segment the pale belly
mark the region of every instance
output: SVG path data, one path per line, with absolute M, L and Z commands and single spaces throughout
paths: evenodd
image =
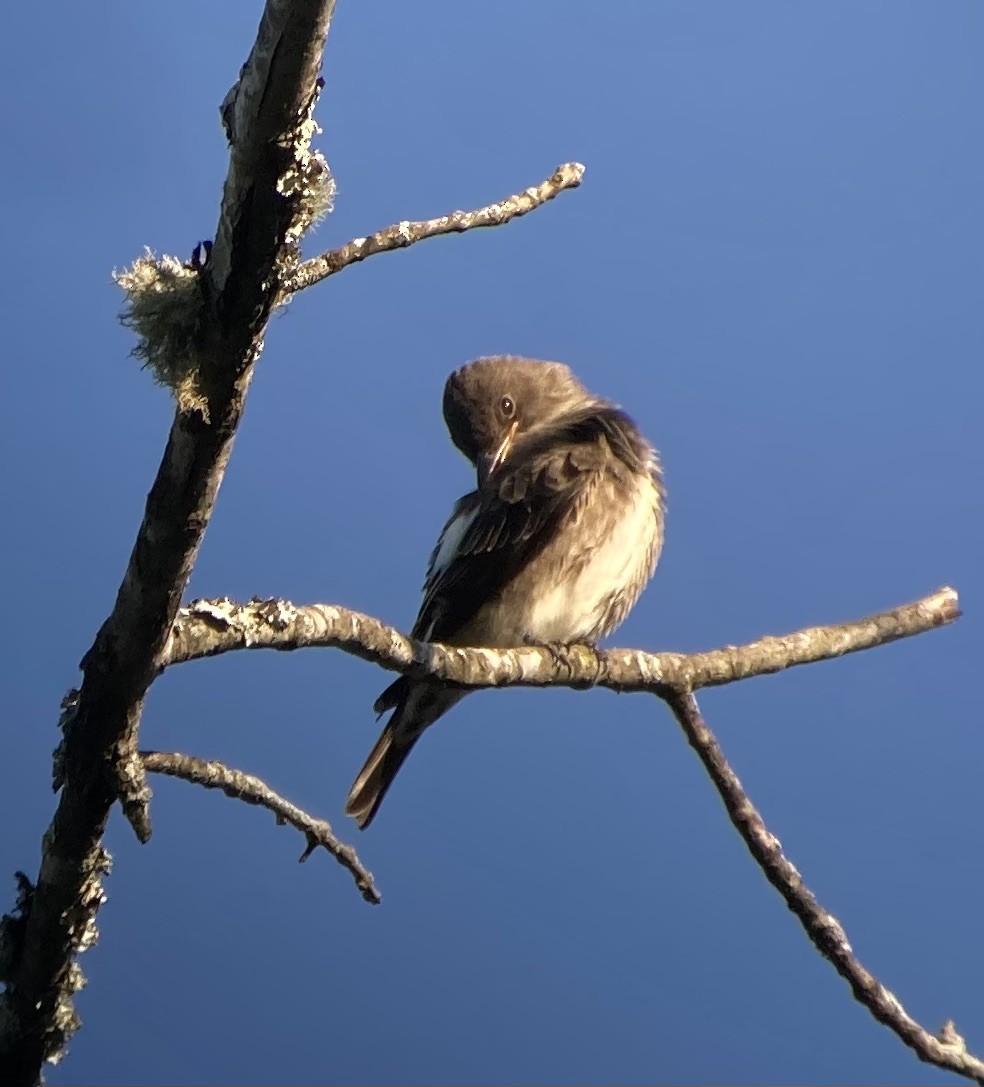
M 640 481 L 635 495 L 621 494 L 618 502 L 613 491 L 602 494 L 603 483 L 587 494 L 581 507 L 550 544 L 502 592 L 500 598 L 476 618 L 484 629 L 483 645 L 513 646 L 527 642 L 571 643 L 595 640 L 615 629 L 622 622 L 655 570 L 663 538 L 659 494 L 648 479 Z M 606 509 L 619 508 L 616 518 L 598 519 L 595 504 L 604 501 Z

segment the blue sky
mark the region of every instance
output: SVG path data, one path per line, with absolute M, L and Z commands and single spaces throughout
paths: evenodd
M 503 0 L 492 9 L 449 1 L 339 3 L 326 59 L 320 142 L 338 179 L 337 210 L 306 245 L 310 253 L 391 223 L 500 199 L 574 158 L 588 165 L 584 186 L 520 222 L 376 258 L 303 295 L 274 321 L 190 595 L 337 601 L 409 629 L 432 539 L 470 476 L 442 428 L 439 394 L 448 371 L 478 354 L 513 352 L 566 360 L 590 388 L 623 404 L 662 451 L 670 497 L 666 548 L 656 579 L 615 639 L 642 648 L 692 650 L 864 615 L 953 583 L 967 613 L 955 627 L 881 650 L 707 693 L 701 702 L 727 753 L 772 828 L 869 967 L 933 1030 L 951 1015 L 978 1053 L 983 1049 L 980 838 L 982 537 L 981 432 L 984 267 L 983 8 L 976 2 L 616 2 L 606 6 Z M 300 838 L 265 814 L 178 781 L 155 781 L 154 840 L 142 849 L 116 814 L 107 841 L 117 861 L 79 1008 L 86 1024 L 50 1083 L 943 1083 L 852 1000 L 752 863 L 666 710 L 652 699 L 599 692 L 504 691 L 472 696 L 424 739 L 358 849 L 383 889 L 383 906 L 364 905 L 344 872 L 322 854 L 299 867 Z M 131 359 L 111 274 L 148 247 L 185 256 L 213 231 L 227 159 L 216 112 L 254 37 L 259 4 L 113 4 L 10 11 L 4 83 L 5 373 L 1 423 L 6 522 L 1 873 L 36 869 L 40 837 L 54 806 L 47 784 L 59 702 L 115 593 L 164 442 L 172 406 Z M 214 757 L 257 774 L 355 839 L 341 808 L 376 731 L 370 706 L 387 677 L 341 653 L 233 656 L 176 669 L 152 689 L 142 744 Z

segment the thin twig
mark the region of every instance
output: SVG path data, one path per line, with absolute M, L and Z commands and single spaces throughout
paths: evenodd
M 142 751 L 140 755 L 146 771 L 175 777 L 212 789 L 220 789 L 229 797 L 269 809 L 280 823 L 287 823 L 303 833 L 308 843 L 299 860 L 303 863 L 318 846 L 322 847 L 351 873 L 362 896 L 367 902 L 378 904 L 381 900 L 372 875 L 363 865 L 352 847 L 339 841 L 328 822 L 314 817 L 274 791 L 259 778 L 221 763 L 174 752 Z
M 253 601 L 243 606 L 228 600 L 197 601 L 180 611 L 161 659 L 161 667 L 242 649 L 338 648 L 393 671 L 426 675 L 477 688 L 505 686 L 599 686 L 626 692 L 657 692 L 665 686 L 693 689 L 727 683 L 878 646 L 953 622 L 960 614 L 956 590 L 945 588 L 912 603 L 845 624 L 809 628 L 780 637 L 767 637 L 748 644 L 688 655 L 625 649 L 598 650 L 574 646 L 563 661 L 548 650 L 528 646 L 511 649 L 464 648 L 417 642 L 375 618 L 334 605 L 320 604 L 297 606 L 283 600 Z
M 285 294 L 295 293 L 311 286 L 347 267 L 378 253 L 401 249 L 428 238 L 480 228 L 502 225 L 539 207 L 565 190 L 577 187 L 581 182 L 585 169 L 581 163 L 571 162 L 562 165 L 546 180 L 502 201 L 470 211 L 457 211 L 434 219 L 396 223 L 365 238 L 358 238 L 336 249 L 327 251 L 302 263 L 288 279 L 283 288 Z
M 708 773 L 723 802 L 730 819 L 770 883 L 780 892 L 790 910 L 796 915 L 816 949 L 830 961 L 852 989 L 854 997 L 916 1053 L 921 1060 L 984 1084 L 984 1062 L 969 1052 L 951 1020 L 934 1036 L 907 1014 L 898 999 L 867 970 L 855 956 L 842 925 L 820 905 L 793 864 L 784 856 L 780 842 L 766 827 L 703 718 L 693 693 L 686 689 L 666 689 L 659 694 L 666 701 Z

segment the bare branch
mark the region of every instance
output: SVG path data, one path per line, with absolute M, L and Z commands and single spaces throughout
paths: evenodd
M 115 781 L 115 788 L 122 810 L 141 844 L 149 842 L 152 832 L 149 806 L 152 794 L 146 778 L 145 769 L 137 751 L 138 721 L 134 721 L 124 732 L 114 751 L 111 762 Z M 134 711 L 139 716 L 139 707 Z
M 299 860 L 304 863 L 316 848 L 322 847 L 351 873 L 362 896 L 367 902 L 378 904 L 381 900 L 372 875 L 363 865 L 352 847 L 341 842 L 334 834 L 329 822 L 314 817 L 277 793 L 255 776 L 226 766 L 222 763 L 173 752 L 141 751 L 142 764 L 147 771 L 175 777 L 211 789 L 220 789 L 229 797 L 269 809 L 276 817 L 279 824 L 287 823 L 303 833 L 308 843 Z
M 349 266 L 378 253 L 401 249 L 428 238 L 480 228 L 502 225 L 539 207 L 563 191 L 580 185 L 585 169 L 581 163 L 571 162 L 562 165 L 546 180 L 504 200 L 472 211 L 456 211 L 438 218 L 420 221 L 405 221 L 392 225 L 365 238 L 358 238 L 337 249 L 327 251 L 301 264 L 290 277 L 284 288 L 285 293 L 295 293 L 319 282 Z
M 548 650 L 535 647 L 508 649 L 464 648 L 417 642 L 374 618 L 335 605 L 319 604 L 296 606 L 283 600 L 254 601 L 241 606 L 229 600 L 197 601 L 179 612 L 161 659 L 161 667 L 242 649 L 338 648 L 396 672 L 426 675 L 473 687 L 528 686 L 602 687 L 625 692 L 659 692 L 666 687 L 693 689 L 727 683 L 878 646 L 953 622 L 960 615 L 956 590 L 945 588 L 912 603 L 845 624 L 808 628 L 792 634 L 690 655 L 623 649 L 596 650 L 586 646 L 572 647 L 564 661 Z
M 693 694 L 684 688 L 664 691 L 661 696 L 666 701 L 708 773 L 723 802 L 731 821 L 770 883 L 777 889 L 802 925 L 812 943 L 850 985 L 854 997 L 916 1053 L 921 1060 L 984 1084 L 984 1061 L 969 1052 L 951 1020 L 934 1036 L 907 1014 L 898 999 L 867 970 L 855 956 L 842 925 L 819 904 L 794 865 L 784 856 L 780 842 L 766 827 L 703 718 Z
M 63 787 L 54 819 L 44 837 L 40 872 L 20 946 L 0 1003 L 0 1064 L 10 1087 L 30 1087 L 39 1081 L 42 1061 L 58 1059 L 78 1022 L 71 998 L 84 982 L 73 956 L 96 939 L 95 916 L 103 897 L 100 881 L 109 861 L 100 843 L 112 804 L 123 791 L 128 815 L 143 836 L 148 832 L 143 784 L 123 767 L 124 789 L 112 765 L 132 753 L 143 701 L 174 620 L 226 466 L 267 321 L 279 298 L 283 262 L 304 213 L 301 175 L 307 176 L 319 69 L 334 0 L 267 0 L 254 47 L 223 110 L 231 152 L 215 242 L 201 276 L 203 316 L 198 334 L 200 409 L 177 411 L 116 603 L 82 662 L 84 677 L 78 700 L 67 713 L 58 775 Z

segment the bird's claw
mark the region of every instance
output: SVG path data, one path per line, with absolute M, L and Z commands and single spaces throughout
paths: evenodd
M 555 664 L 565 669 L 569 678 L 571 677 L 581 668 L 575 651 L 575 645 L 556 641 L 542 642 L 529 638 L 527 644 L 534 647 L 546 650 L 550 655 Z
M 526 645 L 548 651 L 555 664 L 566 670 L 566 677 L 570 682 L 574 676 L 585 671 L 585 655 L 577 649 L 587 649 L 594 658 L 595 672 L 593 677 L 585 676 L 572 686 L 576 689 L 585 689 L 595 685 L 608 673 L 603 653 L 599 650 L 595 641 L 586 641 L 567 643 L 553 641 L 542 642 L 528 636 L 524 641 Z

